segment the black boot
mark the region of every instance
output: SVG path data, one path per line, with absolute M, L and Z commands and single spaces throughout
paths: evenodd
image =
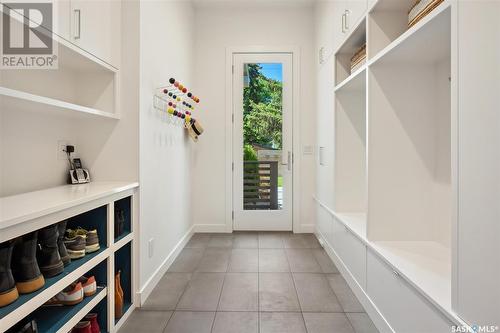
M 59 254 L 58 245 L 58 227 L 56 223 L 52 225 L 47 227 L 39 230 L 38 239 L 39 246 L 37 254 L 37 258 L 41 272 L 47 278 L 55 276 L 63 272 L 64 268 L 63 263 Z
M 115 238 L 116 238 L 122 235 L 124 231 L 125 216 L 123 210 L 115 210 L 114 233 Z
M 37 245 L 37 231 L 33 232 L 18 238 L 15 244 L 13 255 L 12 266 L 13 273 L 19 293 L 24 294 L 33 292 L 43 287 L 45 282 L 44 278 L 40 271 L 36 257 Z
M 12 274 L 11 267 L 11 263 L 13 247 L 13 243 L 9 241 L 0 244 L 0 307 L 2 307 L 12 303 L 18 298 L 18 291 L 16 287 L 14 278 Z
M 64 236 L 65 234 L 67 221 L 62 221 L 57 224 L 58 232 L 58 238 L 57 242 L 59 254 L 64 266 L 66 266 L 70 264 L 71 260 L 64 243 Z

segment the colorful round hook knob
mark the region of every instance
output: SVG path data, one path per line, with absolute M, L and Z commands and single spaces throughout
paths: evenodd
M 174 84 L 175 82 L 175 78 L 170 78 L 169 81 L 170 84 Z
M 168 93 L 168 90 L 167 89 L 163 89 L 163 93 L 166 94 Z
M 192 93 L 190 92 L 188 92 L 187 95 L 190 99 L 192 97 Z
M 172 97 L 173 95 L 171 91 L 170 93 L 169 91 L 168 96 Z
M 184 114 L 182 114 L 181 117 L 183 119 L 185 119 L 186 115 Z
M 174 104 L 171 102 L 169 102 L 168 105 L 171 106 Z
M 182 91 L 184 88 L 185 87 L 181 84 L 179 84 L 178 87 L 178 89 Z
M 178 87 L 179 86 L 179 82 L 177 81 L 175 81 L 174 84 L 175 87 Z
M 182 98 L 178 97 L 175 99 L 179 102 L 182 100 L 180 99 Z
M 170 114 L 173 114 L 174 113 L 174 109 L 172 108 L 168 108 L 167 112 Z
M 173 113 L 174 116 L 177 116 L 178 112 L 179 111 L 174 110 Z
M 187 88 L 184 87 L 182 90 L 183 93 L 186 93 L 187 92 Z

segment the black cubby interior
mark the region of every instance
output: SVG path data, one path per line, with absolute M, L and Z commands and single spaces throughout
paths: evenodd
M 97 313 L 97 320 L 99 324 L 100 330 L 101 333 L 107 332 L 108 313 L 107 308 L 107 298 L 105 298 L 99 302 L 89 313 Z M 109 291 L 108 289 L 108 293 L 107 297 L 110 297 Z
M 132 262 L 131 264 L 132 256 L 132 251 L 131 244 L 130 242 L 125 245 L 115 252 L 115 275 L 119 270 L 121 273 L 121 284 L 124 294 L 124 306 L 123 313 L 125 313 L 132 304 L 131 292 L 132 288 Z M 114 298 L 114 290 L 112 295 Z
M 75 229 L 81 227 L 87 230 L 91 230 L 96 229 L 98 234 L 100 246 L 103 248 L 107 247 L 107 206 L 105 205 L 89 211 L 70 218 L 67 221 L 67 229 Z
M 81 303 L 71 306 L 62 306 L 40 307 L 8 331 L 10 333 L 15 333 L 19 332 L 19 328 L 32 320 L 36 321 L 38 328 L 38 332 L 43 333 L 56 333 L 66 322 L 72 318 L 84 307 L 103 292 L 107 282 L 107 260 L 104 260 L 84 275 L 88 277 L 93 275 L 95 278 L 98 286 L 96 294 L 89 297 L 85 297 Z M 105 297 L 88 313 L 96 312 L 98 315 L 98 320 L 101 332 L 105 332 L 107 327 L 107 298 Z
M 132 229 L 131 228 L 131 196 L 115 201 L 114 206 L 115 225 L 116 225 L 119 212 L 123 210 L 123 215 L 125 219 L 124 221 L 123 232 L 122 234 L 116 234 L 116 227 L 115 232 L 114 239 L 115 237 L 115 242 L 124 237 L 130 233 Z

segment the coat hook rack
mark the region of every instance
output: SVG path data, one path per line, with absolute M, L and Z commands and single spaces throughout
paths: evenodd
M 200 103 L 200 99 L 181 83 L 174 78 L 169 78 L 169 85 L 160 87 L 155 90 L 153 101 L 154 108 L 159 111 L 165 114 L 169 123 L 180 126 L 184 126 L 191 138 L 196 142 L 198 141 L 198 137 L 203 133 L 203 128 L 198 120 L 193 117 L 192 114 L 195 109 L 195 106 Z

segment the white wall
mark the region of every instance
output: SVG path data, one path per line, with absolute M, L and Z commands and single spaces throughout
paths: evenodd
M 168 84 L 169 78 L 173 76 L 191 88 L 193 69 L 192 61 L 193 49 L 193 11 L 190 3 L 185 1 L 141 1 L 140 8 L 140 184 L 140 289 L 148 288 L 154 284 L 163 264 L 173 249 L 191 227 L 190 208 L 190 189 L 191 185 L 190 166 L 191 143 L 184 128 L 166 123 L 152 106 L 153 96 L 155 88 Z M 151 258 L 148 252 L 148 241 L 154 239 L 154 250 Z
M 123 50 L 120 68 L 121 78 L 121 120 L 117 120 L 81 115 L 65 110 L 55 110 L 47 106 L 0 97 L 0 197 L 67 184 L 68 160 L 58 158 L 58 141 L 65 141 L 75 146 L 76 152 L 72 157 L 81 157 L 84 167 L 89 168 L 92 181 L 104 180 L 111 181 L 115 180 L 138 181 L 138 21 L 133 25 L 129 17 L 124 16 L 122 26 L 124 30 L 122 44 Z M 20 90 L 32 89 L 63 99 L 73 100 L 79 92 L 73 89 L 75 85 L 68 85 L 53 78 L 61 78 L 70 81 L 82 80 L 82 73 L 61 69 L 47 75 L 41 71 L 13 70 L 0 72 L 0 86 L 8 80 L 13 86 L 20 85 Z M 127 15 L 125 9 L 134 2 L 124 0 L 123 14 Z M 40 79 L 45 85 L 39 84 Z M 51 78 L 50 82 L 45 79 Z
M 226 174 L 232 171 L 226 169 L 225 147 L 228 130 L 225 123 L 225 108 L 226 94 L 225 90 L 226 48 L 250 46 L 296 46 L 300 48 L 300 119 L 294 119 L 300 123 L 300 133 L 294 134 L 300 136 L 301 146 L 296 148 L 296 163 L 300 163 L 301 174 L 300 209 L 300 222 L 305 226 L 314 223 L 312 195 L 314 187 L 314 155 L 302 155 L 302 146 L 315 144 L 315 134 L 314 63 L 316 54 L 313 49 L 314 43 L 312 6 L 279 4 L 279 6 L 270 4 L 236 5 L 215 2 L 208 5 L 198 4 L 196 8 L 195 27 L 196 44 L 195 48 L 196 90 L 200 92 L 202 108 L 198 115 L 203 123 L 205 132 L 198 143 L 193 162 L 193 222 L 206 230 L 221 231 L 225 230 L 226 212 L 232 208 L 226 206 L 226 196 L 232 194 L 225 191 Z

